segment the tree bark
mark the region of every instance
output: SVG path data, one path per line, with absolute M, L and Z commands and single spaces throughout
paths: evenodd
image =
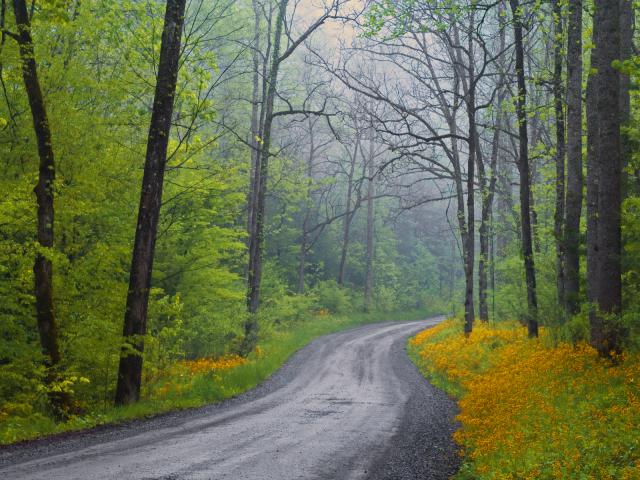
M 493 234 L 491 230 L 491 221 L 493 214 L 493 204 L 495 195 L 497 180 L 497 164 L 501 133 L 501 115 L 502 94 L 498 93 L 496 123 L 492 140 L 492 147 L 490 159 L 490 167 L 491 173 L 487 183 L 484 179 L 482 185 L 483 190 L 482 201 L 481 223 L 479 228 L 480 248 L 480 255 L 478 272 L 479 290 L 479 316 L 480 320 L 485 322 L 489 320 L 489 316 L 487 296 L 488 282 L 487 263 L 490 253 L 490 240 Z M 491 258 L 490 260 L 492 279 L 492 289 L 495 288 L 493 261 Z M 484 171 L 482 176 L 485 176 Z
M 586 205 L 587 213 L 586 222 L 587 226 L 586 245 L 586 282 L 587 296 L 589 303 L 589 313 L 590 323 L 594 322 L 593 318 L 595 314 L 594 306 L 596 301 L 597 264 L 598 256 L 598 241 L 597 237 L 598 213 L 599 167 L 597 160 L 597 155 L 599 139 L 599 130 L 597 110 L 597 91 L 596 84 L 598 80 L 596 75 L 590 74 L 587 82 L 586 99 L 587 143 L 587 167 L 586 190 Z M 591 56 L 591 62 L 593 63 L 598 52 L 596 49 Z
M 475 174 L 474 169 L 476 161 L 477 138 L 476 129 L 475 76 L 472 31 L 471 27 L 469 32 L 468 53 L 469 62 L 468 66 L 468 90 L 467 95 L 468 137 L 467 186 L 467 243 L 465 263 L 465 282 L 466 286 L 465 305 L 465 319 L 464 332 L 468 335 L 472 331 L 475 314 L 473 302 L 473 289 L 475 254 L 475 199 L 474 195 L 475 181 Z M 473 24 L 473 15 L 471 15 L 471 24 Z
M 255 203 L 253 197 L 255 191 L 256 173 L 259 169 L 260 139 L 259 125 L 260 103 L 261 96 L 260 91 L 260 31 L 261 25 L 259 7 L 257 0 L 253 0 L 254 20 L 254 33 L 252 59 L 253 65 L 252 92 L 252 103 L 251 124 L 249 144 L 251 148 L 250 187 L 247 202 L 248 207 L 247 226 L 248 238 L 250 239 L 254 228 L 252 223 L 253 217 L 252 209 Z
M 308 245 L 308 238 L 309 236 L 308 227 L 311 211 L 310 213 L 311 192 L 310 188 L 312 184 L 313 166 L 314 158 L 316 149 L 314 139 L 314 135 L 313 131 L 314 127 L 314 123 L 309 120 L 310 144 L 310 149 L 307 164 L 306 174 L 307 184 L 307 193 L 308 197 L 305 200 L 304 215 L 301 235 L 299 264 L 298 285 L 298 293 L 304 294 L 305 286 L 306 255 L 309 248 Z
M 531 216 L 531 226 L 534 255 L 541 253 L 541 246 L 537 208 L 531 185 L 535 185 L 536 181 L 536 174 L 535 163 L 529 162 L 529 185 L 530 195 L 529 208 Z M 527 145 L 535 149 L 539 144 L 545 126 L 542 121 L 540 113 L 535 107 L 530 116 L 531 120 L 528 124 L 528 140 Z M 532 94 L 530 99 L 525 99 L 527 104 L 534 105 L 549 104 L 549 99 L 542 96 L 538 91 L 534 90 L 537 95 Z M 533 62 L 532 55 L 525 55 L 526 62 L 524 71 L 533 71 Z M 545 65 L 549 59 L 545 58 Z M 550 45 L 545 51 L 551 48 Z M 546 52 L 545 57 L 549 57 Z
M 628 61 L 634 54 L 634 46 L 633 42 L 635 22 L 635 18 L 633 4 L 632 0 L 620 0 L 619 8 L 620 8 L 619 16 L 620 20 L 619 26 L 620 36 L 620 54 L 619 59 L 622 61 Z M 621 143 L 621 152 L 623 168 L 621 182 L 623 198 L 626 198 L 633 190 L 633 184 L 629 182 L 631 179 L 627 172 L 626 168 L 632 159 L 633 147 L 633 140 L 629 138 L 626 132 L 622 132 Z M 630 76 L 625 73 L 620 73 L 620 117 L 621 125 L 627 124 L 631 117 L 631 102 L 630 93 L 631 81 Z
M 635 21 L 632 0 L 620 0 L 619 11 L 620 52 L 619 59 L 623 61 L 629 60 L 634 54 L 634 49 L 633 40 Z M 629 75 L 625 74 L 620 74 L 620 107 L 621 123 L 625 123 L 630 119 L 631 107 L 630 91 L 631 83 Z M 630 155 L 631 153 L 630 145 L 623 144 L 623 154 Z M 624 160 L 628 161 L 625 155 Z
M 350 238 L 350 227 L 355 211 L 350 214 L 346 214 L 343 220 L 343 235 L 341 253 L 337 282 L 340 286 L 344 284 L 346 267 L 346 263 Z M 353 177 L 354 177 L 356 161 L 358 152 L 359 140 L 356 139 L 354 150 L 349 168 L 346 201 L 346 209 L 348 212 L 351 208 L 353 192 Z
M 458 130 L 457 119 L 458 105 L 450 105 L 446 100 L 445 93 L 446 89 L 441 87 L 437 75 L 425 46 L 421 46 L 425 56 L 425 62 L 428 67 L 436 89 L 438 102 L 449 129 L 450 139 L 449 158 L 452 164 L 456 203 L 456 218 L 460 233 L 463 269 L 465 273 L 465 293 L 464 297 L 465 309 L 465 319 L 468 312 L 474 312 L 473 278 L 466 275 L 468 258 L 469 235 L 473 235 L 473 229 L 469 232 L 465 211 L 464 182 L 461 165 L 460 152 L 458 145 Z M 453 49 L 449 49 L 449 56 L 453 65 L 452 72 L 454 76 L 453 86 L 455 98 L 461 98 L 460 91 L 465 76 L 461 77 L 460 67 L 462 63 L 453 51 Z M 457 31 L 454 22 L 454 38 L 458 39 Z M 459 41 L 455 44 L 459 46 Z M 467 322 L 465 321 L 465 330 Z
M 369 147 L 368 181 L 367 200 L 367 214 L 366 237 L 366 257 L 365 280 L 364 293 L 365 309 L 367 312 L 371 311 L 373 300 L 373 268 L 374 246 L 374 197 L 375 193 L 374 188 L 375 167 L 374 162 L 374 145 L 373 126 L 370 130 Z
M 56 371 L 59 366 L 61 358 L 53 297 L 53 264 L 44 251 L 52 249 L 54 242 L 54 197 L 55 163 L 50 126 L 39 80 L 29 17 L 25 0 L 13 0 L 15 20 L 18 31 L 16 38 L 19 46 L 23 80 L 30 107 L 39 156 L 39 173 L 37 185 L 34 189 L 37 203 L 37 241 L 43 251 L 37 253 L 33 269 L 36 306 L 36 316 L 41 348 L 47 370 L 46 380 L 49 385 L 57 381 L 59 372 Z M 70 406 L 70 399 L 67 393 L 50 391 L 48 394 L 55 416 L 64 417 Z
M 280 64 L 280 47 L 288 1 L 282 0 L 279 4 L 275 27 L 271 65 L 268 73 L 266 94 L 262 117 L 264 121 L 262 128 L 262 145 L 260 150 L 255 174 L 253 198 L 254 204 L 250 210 L 252 217 L 251 224 L 254 228 L 250 233 L 249 252 L 247 304 L 248 316 L 245 326 L 245 334 L 241 349 L 241 354 L 246 355 L 254 348 L 257 341 L 258 327 L 257 313 L 260 301 L 260 291 L 262 272 L 262 254 L 264 239 L 265 212 L 268 168 L 270 154 L 271 132 L 273 121 L 274 105 L 276 94 L 277 80 Z
M 529 337 L 538 337 L 536 280 L 532 236 L 530 201 L 531 197 L 530 180 L 526 102 L 526 87 L 524 62 L 523 28 L 519 0 L 510 0 L 511 11 L 512 9 L 515 46 L 515 67 L 517 79 L 518 93 L 516 104 L 519 132 L 519 157 L 518 166 L 520 177 L 520 206 L 522 237 L 522 250 L 524 263 L 528 310 L 527 315 L 527 324 Z
M 299 263 L 298 270 L 298 286 L 297 290 L 299 294 L 303 294 L 305 290 L 305 285 L 306 261 L 306 257 L 308 241 L 308 228 L 309 212 L 306 212 L 303 221 L 301 236 L 300 247 Z
M 167 0 L 153 108 L 149 131 L 138 217 L 131 267 L 123 333 L 125 344 L 121 354 L 115 400 L 116 405 L 130 404 L 139 400 L 142 374 L 144 341 L 146 332 L 147 312 L 158 223 L 161 205 L 163 182 L 179 65 L 181 38 L 184 20 L 186 0 Z
M 553 85 L 556 137 L 556 185 L 554 224 L 554 232 L 556 251 L 556 288 L 558 304 L 563 306 L 565 301 L 564 248 L 565 187 L 565 159 L 566 153 L 564 107 L 564 94 L 562 84 L 562 69 L 563 33 L 562 8 L 560 0 L 555 0 L 553 5 L 554 27 L 554 62 Z
M 511 216 L 515 211 L 510 170 L 505 155 L 499 155 L 497 169 L 497 216 L 498 220 L 495 225 L 500 228 L 494 228 L 496 237 L 495 242 L 495 247 L 496 258 L 504 258 L 507 254 L 507 250 L 512 231 L 509 227 L 511 220 Z
M 479 300 L 478 313 L 480 321 L 487 322 L 489 319 L 489 311 L 487 299 L 488 281 L 489 248 L 490 226 L 491 206 L 489 202 L 493 200 L 490 192 L 492 180 L 496 178 L 494 174 L 487 182 L 482 156 L 478 153 L 478 175 L 480 187 L 481 199 L 481 212 L 480 225 L 478 230 L 479 234 L 478 286 L 478 294 Z M 494 133 L 494 142 L 496 135 L 497 129 Z M 481 147 L 477 145 L 478 152 Z
M 478 170 L 482 195 L 481 222 L 479 229 L 480 249 L 480 257 L 478 267 L 479 297 L 479 319 L 485 322 L 489 320 L 489 311 L 487 297 L 488 281 L 487 260 L 491 267 L 491 279 L 494 303 L 493 313 L 495 317 L 495 270 L 493 260 L 493 245 L 490 246 L 493 235 L 492 221 L 493 217 L 493 206 L 498 176 L 497 172 L 502 123 L 502 105 L 504 98 L 503 82 L 505 78 L 503 73 L 498 80 L 497 89 L 496 115 L 490 157 L 490 174 L 488 182 L 484 166 L 484 162 L 481 158 L 479 145 L 477 146 L 478 152 Z M 500 38 L 500 51 L 504 51 L 506 40 L 503 26 L 501 21 Z M 504 11 L 501 4 L 500 13 Z
M 599 128 L 595 160 L 598 177 L 597 222 L 597 242 L 595 250 L 595 269 L 590 270 L 595 276 L 593 283 L 594 310 L 591 316 L 591 342 L 601 355 L 606 356 L 613 351 L 619 351 L 621 347 L 622 335 L 618 320 L 621 310 L 621 182 L 621 172 L 622 162 L 620 132 L 621 115 L 620 106 L 620 75 L 612 63 L 620 58 L 620 31 L 619 0 L 595 0 L 593 66 L 596 72 L 595 93 L 596 120 Z M 593 101 L 588 105 L 593 108 Z
M 567 181 L 564 241 L 565 245 L 564 272 L 565 270 L 564 283 L 565 309 L 568 315 L 576 315 L 580 309 L 580 258 L 579 254 L 580 246 L 580 222 L 582 209 L 583 187 L 582 154 L 582 0 L 570 0 L 569 5 L 567 61 Z

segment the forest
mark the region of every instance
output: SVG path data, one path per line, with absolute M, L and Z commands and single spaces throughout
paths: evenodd
M 459 478 L 640 478 L 639 438 L 614 430 L 609 451 L 636 451 L 596 459 L 593 469 L 570 470 L 531 456 L 527 465 L 504 466 L 516 440 L 492 439 L 510 447 L 483 457 L 482 436 L 503 427 L 488 423 L 507 412 L 490 410 L 493 393 L 481 391 L 482 380 L 509 364 L 531 382 L 542 370 L 517 369 L 517 360 L 554 358 L 568 368 L 584 361 L 584 375 L 563 380 L 595 387 L 604 401 L 590 400 L 586 416 L 625 404 L 620 421 L 630 433 L 640 428 L 640 391 L 637 382 L 640 348 L 640 71 L 635 0 L 14 0 L 1 2 L 0 14 L 0 444 L 220 401 L 255 386 L 280 367 L 291 354 L 319 335 L 375 321 L 423 319 L 438 314 L 454 318 L 409 340 L 409 354 L 430 381 L 460 400 L 462 429 L 454 436 L 465 455 Z M 554 391 L 524 391 L 519 391 L 533 403 L 559 402 Z M 556 435 L 516 424 L 527 431 L 529 447 Z M 518 391 L 515 383 L 507 383 L 503 395 Z M 574 454 L 560 450 L 559 463 Z M 576 446 L 583 455 L 593 446 Z

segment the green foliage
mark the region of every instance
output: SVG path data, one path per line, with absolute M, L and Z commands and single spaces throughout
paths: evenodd
M 370 36 L 382 34 L 389 39 L 400 37 L 410 32 L 446 32 L 450 26 L 449 22 L 442 20 L 448 16 L 450 22 L 465 12 L 471 11 L 474 7 L 474 2 L 466 3 L 453 0 L 424 1 L 410 0 L 379 0 L 370 3 L 366 11 L 365 35 Z M 429 8 L 436 8 L 444 14 L 440 17 L 435 17 L 427 13 Z
M 157 54 L 163 11 L 159 3 L 87 1 L 40 3 L 33 22 L 34 43 L 51 127 L 57 166 L 55 190 L 55 248 L 45 252 L 35 242 L 35 200 L 32 190 L 36 181 L 38 160 L 33 129 L 21 76 L 16 43 L 8 38 L 2 50 L 2 76 L 7 96 L 0 106 L 0 151 L 4 159 L 0 188 L 0 282 L 2 338 L 0 345 L 0 417 L 45 413 L 46 396 L 33 301 L 33 264 L 36 253 L 44 253 L 53 262 L 56 312 L 61 335 L 63 387 L 72 391 L 78 411 L 90 410 L 111 403 L 118 360 L 131 251 L 153 89 L 155 66 L 149 47 Z M 214 132 L 206 130 L 201 120 L 211 120 L 215 113 L 211 100 L 202 93 L 217 68 L 212 50 L 196 47 L 181 70 L 176 110 L 179 117 L 199 119 L 188 131 L 178 126 L 172 140 L 154 270 L 154 288 L 150 299 L 145 376 L 180 357 L 225 354 L 230 338 L 240 335 L 244 287 L 241 278 L 244 251 L 243 228 L 235 222 L 244 202 L 244 160 L 212 161 L 220 152 Z M 90 382 L 74 382 L 72 378 L 86 378 Z
M 346 181 L 331 175 L 309 177 L 303 148 L 271 157 L 259 338 L 266 356 L 213 382 L 203 377 L 194 382 L 191 390 L 160 398 L 159 389 L 176 379 L 166 373 L 182 361 L 221 357 L 238 352 L 246 318 L 246 204 L 250 154 L 245 144 L 218 124 L 247 124 L 251 106 L 236 100 L 251 91 L 248 76 L 231 74 L 227 84 L 218 78 L 233 61 L 251 61 L 251 50 L 237 50 L 241 42 L 218 45 L 225 35 L 245 35 L 253 17 L 249 2 L 236 2 L 228 8 L 235 22 L 205 20 L 189 10 L 187 21 L 199 26 L 188 30 L 179 76 L 153 269 L 144 352 L 143 403 L 123 409 L 112 410 L 117 368 L 123 344 L 122 327 L 164 10 L 162 2 L 89 0 L 80 2 L 51 0 L 37 2 L 32 25 L 36 58 L 51 130 L 56 163 L 54 248 L 44 249 L 36 242 L 36 204 L 33 189 L 38 177 L 38 153 L 15 40 L 8 36 L 1 50 L 0 153 L 0 299 L 0 435 L 2 443 L 219 400 L 243 391 L 269 375 L 296 349 L 316 335 L 376 318 L 389 319 L 395 311 L 441 312 L 454 294 L 454 281 L 445 295 L 437 265 L 440 251 L 417 233 L 404 241 L 390 219 L 391 201 L 376 202 L 373 315 L 362 317 L 366 219 L 362 208 L 354 214 L 344 286 L 336 283 L 343 222 L 338 218 L 312 231 L 305 267 L 305 293 L 298 292 L 301 229 L 306 213 L 312 226 L 323 221 L 324 203 L 342 206 Z M 48 384 L 35 319 L 33 264 L 37 253 L 52 260 L 55 312 L 59 327 L 62 358 L 56 383 Z M 62 389 L 72 397 L 73 411 L 69 421 L 57 425 L 48 413 L 47 392 Z M 13 17 L 6 15 L 7 31 L 14 31 Z
M 325 309 L 332 313 L 344 313 L 353 309 L 351 296 L 347 290 L 339 286 L 335 280 L 329 280 L 318 283 L 315 289 L 315 293 L 318 299 L 317 303 L 320 308 Z

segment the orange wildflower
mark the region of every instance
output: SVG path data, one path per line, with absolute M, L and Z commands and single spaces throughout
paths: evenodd
M 434 328 L 421 332 L 410 340 L 410 346 L 418 355 L 420 367 L 432 378 L 442 380 L 439 384 L 460 397 L 460 413 L 458 419 L 463 427 L 453 435 L 465 452 L 467 460 L 461 478 L 498 479 L 518 479 L 522 478 L 553 479 L 581 478 L 590 479 L 640 479 L 640 354 L 626 354 L 618 358 L 615 364 L 601 359 L 589 345 L 582 343 L 576 346 L 566 343 L 550 346 L 548 332 L 542 330 L 540 339 L 529 340 L 525 329 L 515 324 L 491 325 L 478 323 L 470 336 L 464 337 L 459 321 L 447 321 Z

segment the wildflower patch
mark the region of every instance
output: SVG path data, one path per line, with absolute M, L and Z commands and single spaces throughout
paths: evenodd
M 515 324 L 492 325 L 477 323 L 471 336 L 464 337 L 460 321 L 451 320 L 417 334 L 409 343 L 410 351 L 423 373 L 439 386 L 459 398 L 461 428 L 453 437 L 462 446 L 465 462 L 457 478 L 464 479 L 640 479 L 640 355 L 634 354 L 622 355 L 615 364 L 599 358 L 595 350 L 585 343 L 574 345 L 563 343 L 553 345 L 549 336 L 543 328 L 540 339 L 528 340 L 526 330 Z
M 207 358 L 203 358 L 195 360 L 186 360 L 180 363 L 193 375 L 218 371 L 232 369 L 248 363 L 248 360 L 238 355 L 228 355 L 217 359 Z

